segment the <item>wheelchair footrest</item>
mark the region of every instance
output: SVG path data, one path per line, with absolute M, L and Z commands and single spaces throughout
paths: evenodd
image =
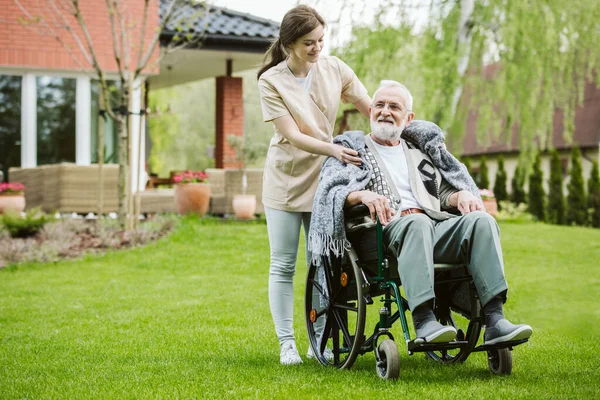
M 473 352 L 477 352 L 486 351 L 494 349 L 498 349 L 509 348 L 512 350 L 512 347 L 522 344 L 529 341 L 529 338 L 525 339 L 499 343 L 488 345 L 484 344 L 476 347 L 471 351 Z
M 468 345 L 468 341 L 455 341 L 444 343 L 424 343 L 418 344 L 413 341 L 408 342 L 407 348 L 409 352 L 421 352 L 436 351 L 454 349 L 462 348 Z

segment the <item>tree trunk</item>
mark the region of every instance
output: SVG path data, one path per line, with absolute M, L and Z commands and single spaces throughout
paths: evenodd
M 97 145 L 98 170 L 99 176 L 98 180 L 99 184 L 98 208 L 97 212 L 100 217 L 104 212 L 104 177 L 103 173 L 104 159 L 104 119 L 106 114 L 99 112 L 98 118 Z M 104 92 L 101 88 L 99 99 L 99 108 L 101 111 L 104 107 Z
M 457 51 L 459 55 L 456 66 L 459 79 L 458 84 L 454 91 L 451 104 L 450 115 L 450 120 L 453 120 L 463 91 L 464 83 L 464 78 L 469 62 L 471 50 L 472 32 L 473 23 L 472 18 L 474 10 L 475 0 L 461 0 L 460 4 L 461 12 L 458 29 L 457 38 Z
M 126 115 L 118 114 L 117 127 L 119 134 L 119 184 L 118 191 L 119 203 L 118 201 L 119 209 L 119 219 L 122 228 L 126 228 L 127 209 L 128 203 L 127 199 L 128 177 L 128 141 L 127 120 Z
M 129 160 L 127 193 L 128 204 L 127 208 L 128 214 L 126 230 L 130 232 L 133 228 L 133 212 L 134 208 L 133 189 L 133 171 L 134 167 L 133 162 L 134 161 L 132 144 L 133 138 L 133 118 L 131 114 L 133 102 L 134 88 L 133 73 L 129 72 L 128 77 L 128 87 L 127 92 L 129 93 L 128 102 L 128 125 L 128 136 L 127 141 Z

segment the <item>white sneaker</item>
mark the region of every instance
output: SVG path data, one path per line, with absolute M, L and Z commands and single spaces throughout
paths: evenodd
M 300 357 L 294 340 L 288 340 L 281 344 L 280 349 L 280 363 L 283 365 L 290 365 L 301 364 L 302 360 Z
M 323 355 L 327 361 L 332 362 L 333 362 L 334 358 L 334 354 L 333 354 L 332 350 L 327 347 L 326 347 L 324 351 Z M 310 359 L 315 358 L 315 356 L 312 349 L 312 346 L 309 346 L 307 354 L 307 358 Z

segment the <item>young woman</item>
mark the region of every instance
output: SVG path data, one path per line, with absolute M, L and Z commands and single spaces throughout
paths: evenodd
M 264 64 L 258 73 L 262 110 L 265 122 L 273 121 L 275 132 L 270 144 L 265 165 L 262 197 L 265 208 L 270 246 L 269 303 L 280 345 L 280 363 L 285 364 L 298 364 L 302 362 L 296 347 L 293 328 L 293 281 L 301 224 L 308 236 L 311 210 L 323 156 L 334 156 L 344 163 L 361 164 L 357 152 L 331 143 L 336 116 L 340 101 L 351 103 L 364 115 L 368 117 L 368 108 L 371 101 L 365 88 L 348 65 L 335 57 L 321 56 L 325 24 L 323 19 L 311 6 L 299 5 L 287 12 L 282 21 L 278 38 L 267 51 Z M 310 348 L 308 357 L 313 356 Z

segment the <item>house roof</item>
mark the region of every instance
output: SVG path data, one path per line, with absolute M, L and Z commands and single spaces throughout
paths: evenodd
M 278 36 L 279 24 L 270 20 L 220 7 L 209 5 L 208 13 L 204 11 L 204 6 L 200 4 L 193 5 L 187 2 L 176 10 L 176 15 L 166 26 L 161 35 L 161 45 L 165 46 L 169 43 L 172 37 L 178 33 L 178 28 L 184 25 L 189 28 L 185 33 L 189 32 L 198 35 L 203 35 L 202 43 L 197 47 L 209 50 L 225 50 L 258 53 L 264 53 L 271 43 Z M 160 15 L 162 20 L 171 0 L 161 0 L 160 7 Z M 183 25 L 182 20 L 188 22 Z
M 563 138 L 563 113 L 560 109 L 555 110 L 552 133 L 552 148 L 549 142 L 547 148 L 570 149 L 575 143 L 580 148 L 597 148 L 600 144 L 600 88 L 595 86 L 594 82 L 588 81 L 585 86 L 583 104 L 575 108 L 575 128 L 572 134 L 572 141 Z M 462 145 L 462 156 L 476 156 L 481 155 L 519 152 L 519 132 L 516 126 L 512 130 L 510 140 L 496 140 L 486 143 L 477 138 L 477 116 L 475 112 L 470 112 L 466 122 L 465 133 Z M 452 148 L 459 151 L 452 142 Z

